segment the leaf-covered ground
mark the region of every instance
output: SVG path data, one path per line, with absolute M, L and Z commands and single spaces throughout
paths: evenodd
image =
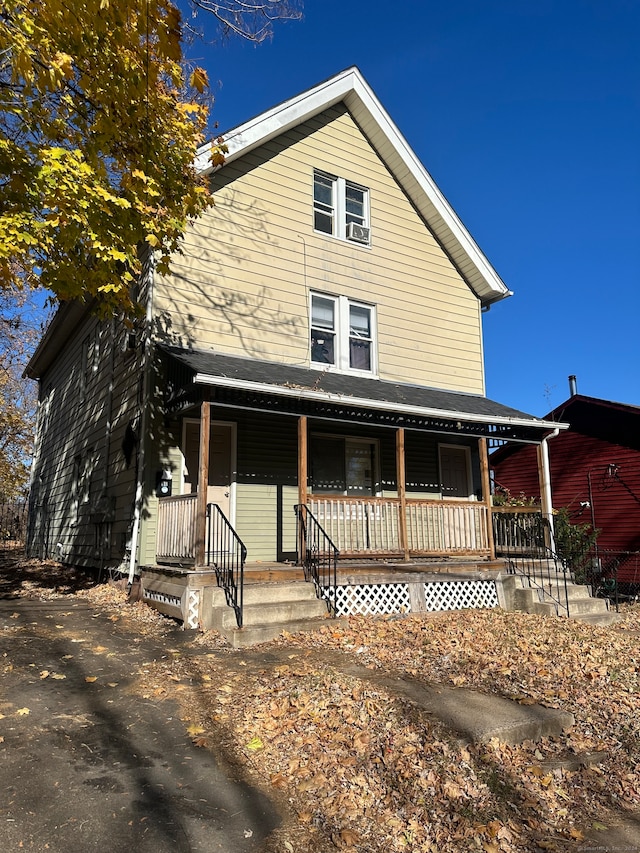
M 187 643 L 173 643 L 167 621 L 141 604 L 127 605 L 123 591 L 103 585 L 70 593 L 86 596 L 112 613 L 115 626 L 166 636 L 169 656 L 140 670 L 139 688 L 144 697 L 179 700 L 186 730 L 196 746 L 209 750 L 265 788 L 289 816 L 272 840 L 272 853 L 433 851 L 438 853 L 532 851 L 640 850 L 640 650 L 640 606 L 625 607 L 619 624 L 601 629 L 577 622 L 494 610 L 462 611 L 399 619 L 351 618 L 347 627 L 330 625 L 311 635 L 291 635 L 254 649 L 234 651 L 214 632 L 197 635 Z M 481 745 L 465 744 L 419 708 L 380 687 L 374 675 L 389 672 L 444 685 L 473 688 L 524 703 L 564 709 L 574 715 L 575 725 L 560 738 L 510 747 L 497 741 Z M 638 829 L 638 845 L 618 846 L 614 828 L 622 822 Z M 42 592 L 36 579 L 20 593 L 32 596 L 62 594 L 51 588 Z M 372 677 L 357 677 L 347 672 L 345 661 L 364 665 Z
M 308 849 L 349 849 L 367 851 L 520 851 L 588 849 L 588 838 L 605 836 L 624 814 L 631 816 L 640 808 L 640 704 L 638 696 L 640 612 L 629 607 L 615 628 L 596 628 L 580 623 L 498 611 L 465 611 L 393 620 L 353 618 L 346 628 L 324 628 L 319 634 L 290 636 L 262 650 L 280 649 L 280 665 L 261 665 L 251 652 L 235 652 L 236 667 L 222 666 L 217 655 L 199 660 L 197 677 L 201 681 L 185 708 L 196 737 L 203 746 L 214 743 L 219 724 L 231 733 L 241 760 L 274 787 L 284 793 L 313 840 Z M 419 709 L 365 680 L 346 676 L 339 665 L 345 655 L 367 666 L 437 683 L 475 688 L 524 703 L 564 709 L 575 715 L 575 726 L 561 738 L 510 746 L 494 741 L 485 745 L 465 745 Z M 170 670 L 182 680 L 194 677 L 193 664 L 174 659 Z

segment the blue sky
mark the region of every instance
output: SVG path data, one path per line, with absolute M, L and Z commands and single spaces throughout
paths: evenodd
M 640 4 L 635 0 L 439 0 L 408 0 L 395 6 L 361 1 L 306 0 L 303 21 L 278 25 L 273 40 L 258 47 L 235 40 L 198 50 L 217 94 L 214 115 L 223 131 L 352 65 L 356 65 L 513 294 L 483 317 L 488 397 L 540 416 L 569 397 L 567 375 L 576 374 L 579 393 L 640 405 Z

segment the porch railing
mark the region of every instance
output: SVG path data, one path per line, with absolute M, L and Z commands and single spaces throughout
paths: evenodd
M 495 548 L 498 554 L 507 552 L 512 553 L 519 551 L 531 551 L 536 541 L 536 535 L 541 534 L 540 523 L 542 516 L 540 506 L 526 507 L 499 506 L 492 508 L 492 518 Z M 551 544 L 543 540 L 542 546 Z
M 565 563 L 549 546 L 552 541 L 550 526 L 539 510 L 532 509 L 525 512 L 493 512 L 494 538 L 497 552 L 506 559 L 507 571 L 511 574 L 518 575 L 529 588 L 536 589 L 542 602 L 547 601 L 553 605 L 558 615 L 570 616 L 567 577 L 570 573 Z
M 247 554 L 247 549 L 223 512 L 217 504 L 211 502 L 207 507 L 206 564 L 214 567 L 218 584 L 224 591 L 227 603 L 235 612 L 237 625 L 240 629 L 243 624 L 243 596 L 244 566 Z
M 331 614 L 335 615 L 337 576 L 338 549 L 313 513 L 307 505 L 296 505 L 294 509 L 297 517 L 298 561 L 303 566 L 306 580 L 314 583 L 318 597 L 326 601 Z
M 184 563 L 188 564 L 195 562 L 196 546 L 196 532 L 197 494 L 190 494 L 167 497 L 160 499 L 158 503 L 158 521 L 156 545 L 156 559 L 161 562 L 180 564 Z
M 367 499 L 336 496 L 313 496 L 308 499 L 309 509 L 343 556 L 401 556 L 404 552 L 400 537 L 400 522 L 401 504 L 399 498 L 371 498 Z M 410 499 L 406 501 L 407 547 L 412 556 L 448 554 L 487 554 L 489 549 L 488 534 L 488 512 L 484 503 Z
M 410 552 L 414 554 L 451 553 L 461 554 L 470 553 L 476 554 L 487 552 L 489 547 L 488 532 L 488 516 L 487 507 L 483 504 L 471 502 L 420 501 L 407 500 L 407 526 Z

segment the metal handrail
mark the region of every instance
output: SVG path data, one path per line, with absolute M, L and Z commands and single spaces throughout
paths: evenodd
M 521 523 L 515 516 L 505 515 L 493 515 L 494 535 L 497 546 L 507 562 L 507 572 L 525 578 L 530 588 L 537 589 L 541 600 L 552 602 L 558 615 L 570 616 L 567 580 L 568 569 L 566 563 L 547 544 L 553 541 L 548 520 L 539 515 L 528 514 L 526 523 Z
M 223 512 L 217 504 L 211 502 L 207 507 L 206 565 L 214 567 L 218 584 L 224 591 L 227 604 L 234 609 L 237 624 L 240 629 L 243 624 L 243 594 L 244 566 L 247 554 L 247 549 Z
M 298 540 L 298 558 L 297 562 L 303 566 L 305 579 L 314 583 L 318 597 L 326 602 L 331 615 L 336 616 L 337 565 L 339 554 L 339 550 L 307 506 L 303 504 L 299 504 L 294 507 L 298 522 L 297 536 Z

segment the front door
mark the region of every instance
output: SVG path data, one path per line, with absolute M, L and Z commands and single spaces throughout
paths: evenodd
M 216 503 L 232 524 L 233 507 L 232 502 L 234 459 L 234 425 L 226 422 L 212 422 L 210 434 L 209 465 L 207 496 L 208 503 Z M 186 421 L 184 435 L 184 470 L 183 493 L 192 493 L 198 490 L 200 427 L 199 421 Z
M 470 453 L 469 448 L 461 446 L 445 445 L 440 445 L 439 449 L 440 455 L 440 469 L 441 491 L 443 500 L 464 498 L 469 499 L 472 495 L 470 464 Z

